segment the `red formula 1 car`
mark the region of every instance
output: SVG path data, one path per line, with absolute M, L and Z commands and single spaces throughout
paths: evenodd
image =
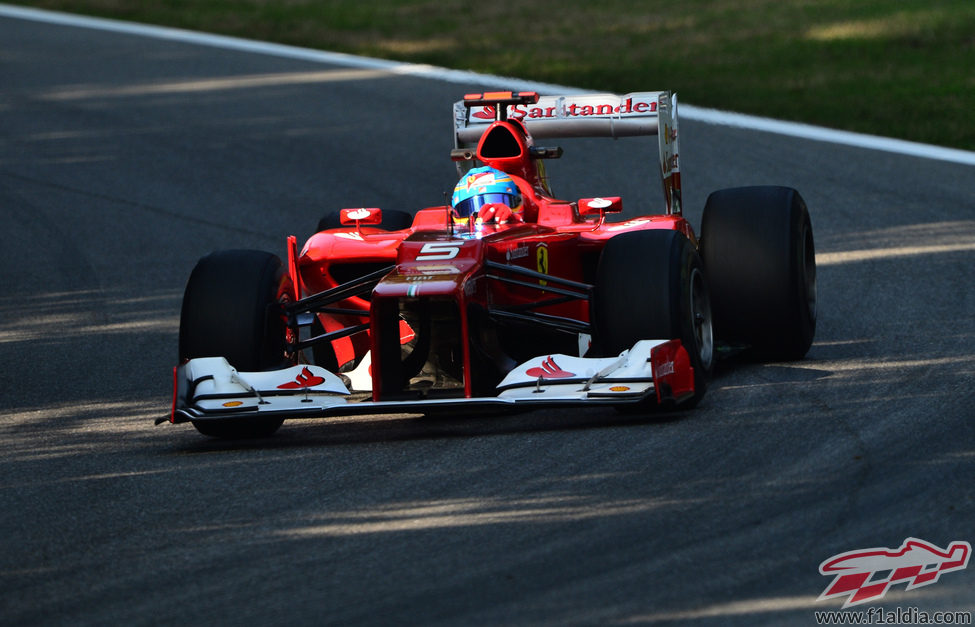
M 810 347 L 815 327 L 815 260 L 811 224 L 804 202 L 795 190 L 776 187 L 734 188 L 713 193 L 706 203 L 700 241 L 682 215 L 676 96 L 668 92 L 539 97 L 535 92 L 470 94 L 454 105 L 455 147 L 451 155 L 462 175 L 451 203 L 408 213 L 358 207 L 327 215 L 299 253 L 295 237 L 289 238 L 287 264 L 271 253 L 247 250 L 219 251 L 201 259 L 189 279 L 183 300 L 171 422 L 191 422 L 204 434 L 221 437 L 263 436 L 273 433 L 285 419 L 355 414 L 461 412 L 479 408 L 494 409 L 607 405 L 636 410 L 693 406 L 701 399 L 716 357 L 715 340 L 748 346 L 770 359 L 800 359 Z M 561 200 L 552 193 L 543 167 L 545 160 L 561 157 L 562 149 L 535 145 L 537 138 L 658 135 L 665 212 L 617 222 L 607 218 L 623 209 L 619 196 Z

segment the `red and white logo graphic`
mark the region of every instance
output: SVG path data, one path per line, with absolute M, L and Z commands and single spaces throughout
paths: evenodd
M 347 215 L 348 219 L 353 220 L 363 220 L 370 217 L 372 213 L 369 209 L 363 208 L 359 208 L 348 211 Z
M 287 382 L 277 386 L 278 389 L 298 389 L 312 387 L 319 385 L 325 382 L 324 378 L 314 374 L 309 368 L 305 367 L 295 380 Z
M 540 367 L 529 368 L 526 372 L 527 375 L 533 377 L 540 377 L 544 379 L 561 378 L 572 377 L 576 374 L 562 370 L 555 362 L 553 358 L 550 356 L 545 359 Z
M 836 576 L 816 601 L 848 596 L 842 608 L 882 599 L 892 585 L 907 582 L 906 591 L 935 583 L 943 573 L 961 570 L 967 568 L 972 546 L 963 540 L 954 542 L 945 550 L 919 539 L 907 538 L 899 549 L 876 548 L 855 550 L 842 553 L 829 558 L 820 565 L 819 570 L 823 576 Z
M 468 191 L 501 182 L 506 182 L 512 180 L 508 177 L 498 178 L 494 172 L 479 172 L 466 175 L 464 181 L 464 189 Z M 458 185 L 458 188 L 462 186 Z
M 476 118 L 493 121 L 495 118 L 495 111 L 493 106 L 484 106 L 480 111 L 472 112 L 472 116 Z
M 657 114 L 658 105 L 655 94 L 635 94 L 625 98 L 585 95 L 577 98 L 569 97 L 543 97 L 534 106 L 514 105 L 507 106 L 509 118 L 523 120 L 568 118 L 649 116 Z M 492 121 L 496 118 L 494 106 L 486 105 L 476 111 L 471 109 L 471 117 L 477 120 Z

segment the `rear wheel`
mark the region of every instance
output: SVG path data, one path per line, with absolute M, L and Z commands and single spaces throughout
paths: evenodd
M 709 277 L 717 338 L 722 340 L 750 345 L 759 358 L 774 360 L 793 360 L 802 358 L 810 347 L 815 333 L 817 298 L 815 250 L 811 223 L 806 205 L 797 191 L 791 188 L 770 186 L 726 189 L 711 193 L 704 210 L 701 239 L 701 252 Z
M 627 233 L 614 237 L 606 244 L 599 261 L 593 301 L 594 345 L 600 355 L 612 356 L 632 347 L 640 339 L 679 339 L 687 351 L 694 369 L 695 393 L 688 405 L 695 406 L 704 395 L 714 362 L 714 350 L 709 292 L 702 262 L 692 243 L 680 232 L 659 230 Z
M 213 253 L 201 259 L 193 270 L 185 288 L 180 321 L 179 362 L 192 358 L 222 356 L 239 371 L 259 371 L 284 367 L 295 363 L 287 354 L 287 325 L 274 305 L 288 298 L 291 284 L 279 258 L 271 253 L 251 250 L 227 250 Z M 264 437 L 273 434 L 282 424 L 282 419 L 248 418 L 239 420 L 193 421 L 194 426 L 204 435 L 227 438 Z

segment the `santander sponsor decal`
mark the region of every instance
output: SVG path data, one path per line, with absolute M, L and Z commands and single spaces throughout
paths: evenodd
M 526 375 L 533 377 L 541 377 L 542 379 L 563 378 L 572 377 L 576 374 L 564 370 L 559 367 L 550 355 L 542 363 L 540 367 L 531 368 L 526 371 Z
M 325 382 L 324 378 L 314 374 L 309 368 L 305 367 L 297 376 L 294 380 L 283 383 L 277 386 L 278 389 L 298 389 L 314 387 Z
M 509 118 L 523 120 L 537 120 L 574 118 L 639 116 L 656 115 L 658 103 L 654 100 L 635 98 L 631 96 L 623 100 L 611 99 L 592 100 L 582 99 L 575 101 L 563 98 L 553 99 L 541 99 L 537 105 L 514 105 L 508 107 Z M 489 122 L 495 120 L 494 107 L 487 106 L 472 112 L 470 117 Z

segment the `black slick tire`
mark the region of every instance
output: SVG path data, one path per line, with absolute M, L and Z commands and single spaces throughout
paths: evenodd
M 785 361 L 801 359 L 809 349 L 816 332 L 816 271 L 814 242 L 811 222 L 805 202 L 797 191 L 788 187 L 756 186 L 716 191 L 709 196 L 703 214 L 701 234 L 701 252 L 708 274 L 717 339 L 722 341 L 750 345 L 758 359 Z
M 694 246 L 682 233 L 668 230 L 651 230 L 621 234 L 608 241 L 601 254 L 597 270 L 592 309 L 595 353 L 605 356 L 616 355 L 644 339 L 679 339 L 687 351 L 694 369 L 695 395 L 681 406 L 688 407 L 696 405 L 704 395 L 714 362 L 714 350 L 708 289 L 702 262 Z
M 292 364 L 286 354 L 286 323 L 273 306 L 287 295 L 290 282 L 278 256 L 266 252 L 250 250 L 228 250 L 215 252 L 201 259 L 193 270 L 185 288 L 180 320 L 179 349 L 179 362 L 193 358 L 222 356 L 239 371 L 259 371 L 285 367 Z M 194 426 L 205 435 L 224 438 L 265 437 L 274 433 L 282 423 L 281 419 L 249 418 L 237 420 L 193 421 Z

